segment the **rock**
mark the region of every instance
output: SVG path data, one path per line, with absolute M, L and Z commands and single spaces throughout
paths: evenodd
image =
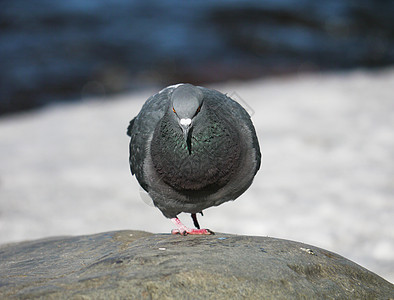
M 117 231 L 91 235 L 72 237 L 57 237 L 0 246 L 0 298 L 10 298 L 29 299 L 40 297 L 55 299 L 62 299 L 134 298 L 153 299 L 180 298 L 213 298 L 218 299 L 241 298 L 265 299 L 274 297 L 279 298 L 328 298 L 387 299 L 394 296 L 394 285 L 375 274 L 337 254 L 315 247 L 296 242 L 266 237 L 241 236 L 226 234 L 219 234 L 212 236 L 175 236 L 167 234 L 155 234 L 139 231 Z

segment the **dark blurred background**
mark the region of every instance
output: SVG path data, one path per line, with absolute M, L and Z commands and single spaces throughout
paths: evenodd
M 147 0 L 143 1 L 121 0 L 73 0 L 65 1 L 43 0 L 9 0 L 0 2 L 0 115 L 38 107 L 53 101 L 73 101 L 92 96 L 103 96 L 158 85 L 162 86 L 177 82 L 189 82 L 197 84 L 235 79 L 245 79 L 276 74 L 284 74 L 307 71 L 338 70 L 358 67 L 375 68 L 394 64 L 394 0 L 341 0 L 201 1 Z

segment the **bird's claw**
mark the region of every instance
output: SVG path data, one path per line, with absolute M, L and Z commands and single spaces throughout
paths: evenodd
M 181 222 L 177 217 L 171 219 L 171 221 L 179 228 L 171 230 L 171 233 L 175 235 L 178 234 L 185 236 L 190 234 L 191 235 L 212 235 L 215 233 L 214 232 L 208 229 L 200 229 L 197 221 L 196 220 L 195 213 L 194 216 L 193 220 L 198 227 L 197 229 L 191 229 L 187 227 L 183 224 Z
M 173 229 L 170 233 L 174 235 L 179 234 L 184 236 L 189 235 L 213 235 L 216 234 L 212 231 L 208 229 L 190 229 L 182 231 L 178 229 Z

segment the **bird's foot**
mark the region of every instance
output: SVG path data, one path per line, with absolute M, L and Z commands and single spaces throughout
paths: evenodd
M 175 235 L 178 234 L 183 235 L 185 236 L 190 234 L 191 235 L 214 235 L 214 232 L 208 229 L 193 229 L 187 228 L 186 230 L 182 231 L 178 229 L 173 229 L 170 233 Z
M 212 235 L 215 233 L 214 232 L 208 229 L 191 229 L 187 227 L 183 224 L 181 222 L 178 218 L 172 218 L 171 221 L 179 228 L 177 229 L 173 229 L 171 232 L 171 234 L 189 235 Z

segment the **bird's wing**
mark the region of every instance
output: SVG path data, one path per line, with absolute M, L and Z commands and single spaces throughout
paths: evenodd
M 240 118 L 246 123 L 244 123 L 248 129 L 251 135 L 252 139 L 252 146 L 255 151 L 256 162 L 255 173 L 256 174 L 260 167 L 261 163 L 262 155 L 261 156 L 260 148 L 256 132 L 250 116 L 248 113 L 238 102 L 227 96 L 232 107 L 232 111 L 235 116 L 236 117 Z
M 133 128 L 134 120 L 135 122 L 136 117 L 131 120 L 127 129 L 127 135 L 131 137 Z
M 173 87 L 169 87 L 152 96 L 146 101 L 138 115 L 132 120 L 131 120 L 126 133 L 130 136 L 130 152 L 129 161 L 132 174 L 135 175 L 141 186 L 148 192 L 148 187 L 147 182 L 144 177 L 144 162 L 148 153 L 147 152 L 148 146 L 157 124 L 163 116 L 168 106 L 170 96 L 174 88 Z

